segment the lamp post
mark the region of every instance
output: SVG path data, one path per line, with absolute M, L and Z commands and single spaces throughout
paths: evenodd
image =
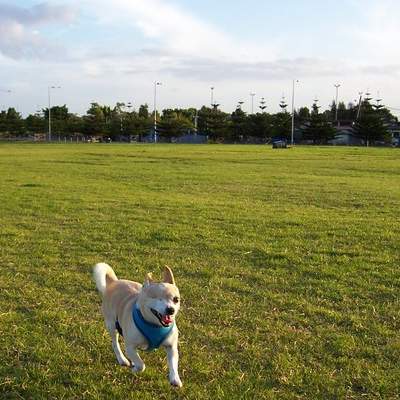
M 336 92 L 335 107 L 336 108 L 335 115 L 335 119 L 336 125 L 338 122 L 338 96 L 339 88 L 342 86 L 339 84 L 335 84 L 334 87 L 336 88 Z
M 251 99 L 251 114 L 254 114 L 254 97 L 256 94 L 257 93 L 252 93 L 254 92 L 250 93 Z
M 157 81 L 155 81 L 154 84 L 154 143 L 157 143 L 157 87 L 162 85 L 162 83 Z
M 196 112 L 194 118 L 194 128 L 195 136 L 197 136 L 198 132 L 198 118 L 199 118 L 198 114 L 198 110 L 196 108 Z
M 123 110 L 124 112 L 123 108 L 125 108 L 125 104 L 123 103 L 122 102 L 119 108 L 120 122 L 120 134 L 122 138 L 123 128 Z
M 359 103 L 358 108 L 357 115 L 356 119 L 358 120 L 360 116 L 361 111 L 361 107 L 362 103 L 363 92 L 359 92 Z
M 51 89 L 59 89 L 62 87 L 58 86 L 48 86 L 48 139 L 50 143 L 52 138 L 51 133 Z
M 294 80 L 293 78 L 292 93 L 292 118 L 291 137 L 291 145 L 294 145 L 294 132 L 295 112 L 295 83 L 299 82 L 298 80 Z

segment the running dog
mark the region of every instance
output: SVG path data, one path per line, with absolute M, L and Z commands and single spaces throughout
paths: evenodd
M 169 267 L 165 267 L 163 282 L 157 282 L 153 279 L 152 274 L 147 274 L 144 284 L 126 280 L 119 280 L 111 267 L 104 263 L 99 263 L 92 269 L 97 288 L 102 296 L 102 310 L 107 330 L 111 336 L 113 349 L 120 365 L 125 366 L 130 366 L 134 372 L 144 371 L 145 365 L 137 350 L 153 350 L 162 346 L 166 349 L 169 372 L 169 380 L 172 385 L 178 387 L 183 386 L 178 371 L 178 331 L 175 320 L 180 307 L 180 295 L 172 271 Z M 124 337 L 128 360 L 122 352 L 119 343 L 119 335 Z

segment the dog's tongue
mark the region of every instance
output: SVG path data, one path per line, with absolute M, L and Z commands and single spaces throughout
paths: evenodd
M 167 325 L 171 324 L 172 323 L 172 319 L 170 315 L 164 315 L 162 318 L 162 322 Z

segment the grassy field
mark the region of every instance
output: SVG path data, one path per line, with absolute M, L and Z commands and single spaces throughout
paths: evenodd
M 288 150 L 273 150 L 264 146 L 107 145 L 95 144 L 68 145 L 0 144 L 0 399 L 386 399 L 399 398 L 400 388 L 400 152 L 395 149 L 335 148 L 302 147 Z M 91 277 L 91 267 L 100 260 L 112 264 L 118 276 L 141 281 L 149 270 L 158 275 L 165 263 L 172 267 L 181 290 L 183 305 L 179 318 L 182 390 L 169 387 L 164 351 L 144 354 L 147 370 L 141 375 L 133 375 L 129 369 L 118 367 L 100 313 L 100 299 Z

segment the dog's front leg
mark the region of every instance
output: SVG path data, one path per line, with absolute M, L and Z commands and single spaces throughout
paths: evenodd
M 124 355 L 121 350 L 118 339 L 119 335 L 117 332 L 113 331 L 111 334 L 112 340 L 112 345 L 113 349 L 118 361 L 121 366 L 130 366 L 130 364 L 129 362 Z
M 127 346 L 126 349 L 127 354 L 132 363 L 132 368 L 133 372 L 141 372 L 145 370 L 145 365 L 143 361 L 138 353 L 136 348 L 133 346 Z
M 180 377 L 179 378 L 178 368 L 179 354 L 178 352 L 177 343 L 175 343 L 170 346 L 166 346 L 167 358 L 168 365 L 169 369 L 169 380 L 171 384 L 172 385 L 178 387 L 182 387 L 182 383 Z

